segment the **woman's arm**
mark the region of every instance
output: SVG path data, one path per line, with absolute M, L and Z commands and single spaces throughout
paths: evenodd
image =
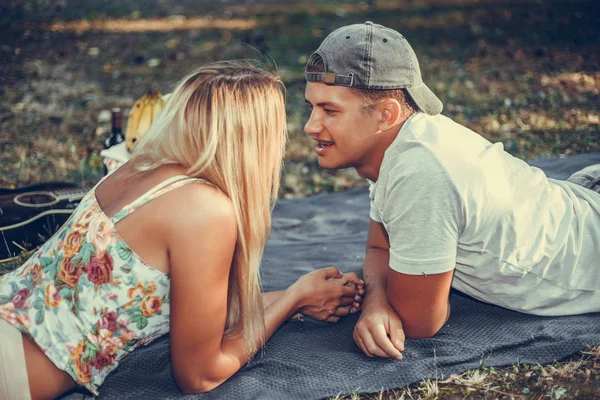
M 361 310 L 363 298 L 365 293 L 364 288 L 364 282 L 358 278 L 358 276 L 354 273 L 346 273 L 339 277 L 333 278 L 335 283 L 344 286 L 350 286 L 354 285 L 355 289 L 354 302 L 352 306 L 349 310 L 349 313 L 355 313 Z M 285 292 L 285 290 L 278 290 L 280 291 L 263 292 L 262 297 L 263 305 L 265 309 L 267 308 L 281 297 Z M 297 314 L 297 316 L 301 316 L 301 314 Z
M 268 307 L 280 298 L 285 292 L 284 290 L 279 290 L 281 291 L 263 292 L 262 295 L 262 299 L 265 309 Z
M 245 365 L 251 356 L 246 341 L 240 337 L 224 337 L 226 321 L 229 272 L 237 237 L 235 218 L 231 204 L 225 195 L 205 185 L 189 185 L 182 188 L 167 231 L 171 276 L 171 356 L 175 379 L 184 392 L 206 392 L 219 385 Z M 257 347 L 267 340 L 279 326 L 297 312 L 302 312 L 320 319 L 333 321 L 348 313 L 355 300 L 356 285 L 339 285 L 334 278 L 343 276 L 334 267 L 307 274 L 285 291 L 266 296 L 270 302 L 265 309 L 265 336 L 258 340 Z M 352 277 L 356 284 L 360 284 L 360 279 Z
M 345 278 L 334 266 L 315 271 L 302 277 L 285 291 L 281 291 L 279 297 L 265 308 L 265 332 L 264 341 L 268 340 L 281 324 L 299 312 L 324 321 L 335 322 L 341 317 L 347 315 L 355 302 L 357 290 L 354 285 L 342 285 L 338 282 Z M 218 380 L 216 379 L 205 389 L 210 390 L 220 384 L 249 361 L 250 356 L 246 350 L 247 345 L 243 338 L 228 338 L 223 340 L 222 351 L 231 367 L 231 374 Z M 255 343 L 257 348 L 262 347 L 262 340 Z M 357 285 L 361 281 L 353 274 L 346 274 L 354 275 Z

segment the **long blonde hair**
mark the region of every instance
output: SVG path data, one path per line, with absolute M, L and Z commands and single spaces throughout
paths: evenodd
M 264 322 L 259 273 L 259 266 L 271 226 L 271 212 L 277 198 L 282 162 L 287 135 L 283 84 L 280 77 L 249 65 L 221 63 L 199 68 L 181 81 L 169 97 L 165 105 L 147 133 L 137 143 L 133 156 L 145 155 L 135 168 L 139 171 L 152 169 L 162 165 L 176 163 L 185 167 L 189 177 L 202 177 L 213 183 L 231 199 L 237 221 L 238 235 L 229 278 L 226 336 L 243 336 L 248 343 L 248 352 L 254 352 L 264 333 Z

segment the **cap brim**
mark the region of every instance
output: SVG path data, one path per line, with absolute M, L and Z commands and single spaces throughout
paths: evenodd
M 430 115 L 436 115 L 440 113 L 443 109 L 443 104 L 439 98 L 423 83 L 422 85 L 411 87 L 407 87 L 406 89 L 420 110 Z

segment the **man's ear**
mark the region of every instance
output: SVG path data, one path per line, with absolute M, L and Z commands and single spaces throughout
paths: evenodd
M 394 99 L 387 99 L 381 103 L 379 107 L 380 114 L 379 129 L 383 131 L 389 129 L 398 124 L 405 118 L 404 113 L 400 104 L 398 100 Z

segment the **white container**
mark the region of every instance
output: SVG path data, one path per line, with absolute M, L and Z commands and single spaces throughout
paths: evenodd
M 104 159 L 104 163 L 106 167 L 108 172 L 111 172 L 119 167 L 125 163 L 131 158 L 131 154 L 127 150 L 125 140 L 124 142 L 101 151 L 100 154 Z

